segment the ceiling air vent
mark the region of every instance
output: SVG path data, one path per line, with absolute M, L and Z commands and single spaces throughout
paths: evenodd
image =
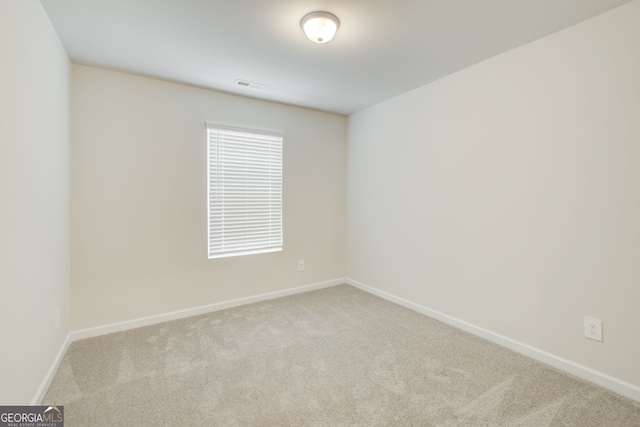
M 258 90 L 262 90 L 264 87 L 264 85 L 259 84 L 251 82 L 244 80 L 237 79 L 235 82 L 236 87 L 237 86 L 254 89 Z

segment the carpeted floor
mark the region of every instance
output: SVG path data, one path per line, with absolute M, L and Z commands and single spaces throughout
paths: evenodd
M 640 404 L 444 324 L 346 285 L 344 285 L 103 336 L 72 343 L 42 404 L 65 405 L 66 427 L 133 426 L 570 426 L 640 426 Z

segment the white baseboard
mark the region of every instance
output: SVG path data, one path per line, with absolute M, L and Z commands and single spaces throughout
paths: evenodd
M 571 361 L 512 339 L 456 318 L 372 287 L 347 277 L 346 283 L 359 289 L 387 300 L 470 333 L 544 363 L 622 395 L 640 402 L 640 387 L 636 385 Z
M 253 303 L 282 297 L 311 291 L 346 283 L 345 277 L 328 281 L 262 294 L 254 296 L 236 299 L 208 305 L 151 316 L 137 319 L 74 331 L 71 334 L 71 342 L 83 339 L 160 323 L 213 312 Z
M 51 366 L 31 402 L 31 405 L 40 405 L 54 377 L 71 342 L 71 332 L 66 337 L 55 358 Z

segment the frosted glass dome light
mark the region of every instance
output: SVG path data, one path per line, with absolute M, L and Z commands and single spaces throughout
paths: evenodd
M 310 40 L 316 43 L 326 43 L 333 39 L 340 23 L 336 16 L 328 12 L 317 11 L 308 14 L 303 17 L 300 24 L 306 35 Z

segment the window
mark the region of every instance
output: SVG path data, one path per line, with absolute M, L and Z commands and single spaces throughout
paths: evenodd
M 282 153 L 283 135 L 228 128 L 207 124 L 208 146 L 207 178 L 208 182 L 208 259 L 268 252 L 281 251 L 283 242 L 282 213 Z

